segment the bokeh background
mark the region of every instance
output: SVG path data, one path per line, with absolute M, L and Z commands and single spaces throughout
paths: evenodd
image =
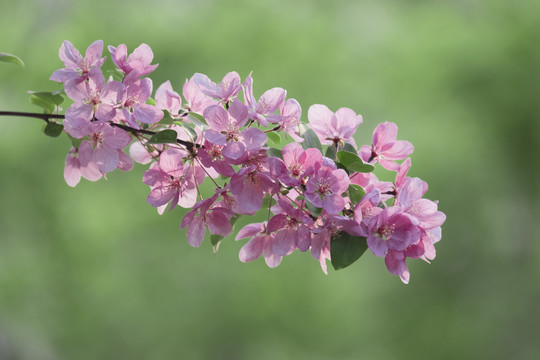
M 146 167 L 138 165 L 129 173 L 116 172 L 94 184 L 84 180 L 73 190 L 63 180 L 64 159 L 70 145 L 66 137 L 53 139 L 43 135 L 40 120 L 0 117 L 0 359 L 445 359 L 531 359 L 540 357 L 540 251 L 538 231 L 540 108 L 540 2 L 496 0 L 424 1 L 420 0 L 320 1 L 309 0 L 235 1 L 111 1 L 24 0 L 2 2 L 0 9 L 0 51 L 18 55 L 27 63 L 24 69 L 0 63 L 0 110 L 40 111 L 28 102 L 27 90 L 54 91 L 60 87 L 47 78 L 62 65 L 57 55 L 62 40 L 70 40 L 81 51 L 98 38 L 111 45 L 126 43 L 130 51 L 144 41 L 153 48 L 158 69 L 151 75 L 156 87 L 168 78 L 177 90 L 196 71 L 217 80 L 233 69 L 244 77 L 253 70 L 255 95 L 279 85 L 302 104 L 305 115 L 310 104 L 322 103 L 334 110 L 345 105 L 364 115 L 356 141 L 367 144 L 377 123 L 391 120 L 399 125 L 399 138 L 411 141 L 415 147 L 410 174 L 427 180 L 430 187 L 426 197 L 437 201 L 447 217 L 435 262 L 410 261 L 411 281 L 408 286 L 386 271 L 383 261 L 369 253 L 351 267 L 325 276 L 309 254 L 294 253 L 271 271 L 261 259 L 245 265 L 237 255 L 244 241 L 225 240 L 216 256 L 207 240 L 199 250 L 189 246 L 179 224 L 183 212 L 179 209 L 161 216 L 145 201 L 149 188 L 140 181 Z

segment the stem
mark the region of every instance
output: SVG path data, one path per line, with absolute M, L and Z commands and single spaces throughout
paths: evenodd
M 50 114 L 34 113 L 24 112 L 4 111 L 0 111 L 0 116 L 10 116 L 25 117 L 36 118 L 41 119 L 48 123 L 50 122 L 49 119 L 65 119 L 65 115 L 59 114 Z M 140 129 L 136 129 L 126 125 L 115 123 L 110 120 L 109 125 L 120 128 L 135 135 L 141 134 L 148 135 L 153 135 L 157 133 L 149 130 Z M 202 145 L 178 139 L 175 141 L 179 144 L 184 146 L 189 149 L 197 148 L 201 148 Z
M 0 116 L 11 116 L 26 117 L 37 118 L 43 120 L 48 123 L 50 118 L 51 119 L 64 119 L 65 117 L 64 115 L 54 114 L 46 114 L 36 113 L 22 112 L 4 111 L 0 111 Z

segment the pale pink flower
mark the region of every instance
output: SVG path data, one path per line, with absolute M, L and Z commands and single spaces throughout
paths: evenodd
M 413 146 L 410 142 L 402 140 L 396 140 L 398 129 L 396 123 L 385 122 L 378 125 L 374 131 L 373 135 L 372 146 L 365 145 L 361 147 L 359 154 L 364 161 L 370 163 L 378 162 L 385 168 L 389 170 L 398 171 L 401 166 L 394 161 L 407 158 L 414 150 Z
M 133 71 L 136 73 L 138 77 L 142 77 L 154 71 L 158 65 L 151 65 L 154 56 L 152 50 L 148 45 L 143 43 L 138 47 L 128 56 L 127 53 L 127 47 L 125 44 L 121 44 L 116 48 L 112 46 L 108 46 L 108 47 L 113 63 L 127 75 Z
M 155 95 L 155 99 L 156 105 L 159 109 L 168 111 L 170 115 L 174 117 L 178 116 L 181 108 L 182 102 L 181 98 L 179 94 L 173 90 L 171 83 L 167 79 L 167 81 L 160 85 L 156 91 Z
M 81 176 L 91 181 L 95 181 L 99 180 L 103 176 L 97 165 L 92 161 L 87 162 L 85 165 L 82 165 L 79 160 L 78 153 L 78 149 L 72 147 L 66 156 L 64 174 L 64 178 L 66 182 L 69 186 L 74 187 L 79 183 Z
M 188 155 L 186 151 L 178 149 L 168 149 L 160 154 L 159 161 L 152 167 L 144 173 L 143 182 L 151 187 L 151 191 L 147 198 L 147 202 L 155 207 L 160 207 L 170 202 L 170 206 L 169 210 L 171 210 L 177 205 L 187 208 L 191 208 L 196 203 L 197 191 L 193 173 L 188 169 L 184 170 L 182 159 Z
M 145 102 L 150 98 L 152 91 L 152 81 L 148 78 L 144 78 L 134 82 L 128 82 L 124 96 L 122 100 L 123 116 L 125 121 L 132 127 L 139 129 L 138 122 L 149 124 L 155 123 L 161 120 L 164 115 L 162 110 Z
M 210 97 L 221 100 L 224 103 L 228 103 L 235 99 L 238 93 L 242 89 L 240 75 L 235 72 L 228 72 L 219 85 L 211 81 L 206 75 L 199 73 L 194 74 L 192 78 L 194 82 L 204 94 Z
M 280 199 L 277 205 L 271 208 L 275 215 L 271 218 L 268 224 L 268 232 L 277 232 L 274 239 L 273 252 L 278 255 L 283 256 L 289 255 L 293 250 L 297 248 L 302 252 L 307 251 L 311 243 L 311 234 L 309 226 L 313 225 L 313 220 L 300 208 L 295 208 L 289 203 Z
M 253 80 L 250 73 L 245 81 L 243 85 L 245 103 L 249 110 L 248 113 L 249 119 L 257 121 L 261 126 L 266 126 L 271 119 L 267 117 L 277 111 L 284 103 L 286 96 L 286 92 L 284 89 L 276 87 L 266 91 L 257 102 L 253 95 Z M 274 116 L 272 119 L 273 122 L 281 122 L 282 119 Z
M 311 106 L 308 110 L 308 116 L 309 124 L 318 136 L 322 144 L 338 146 L 343 146 L 345 142 L 352 144 L 356 149 L 356 144 L 353 136 L 356 131 L 358 126 L 363 120 L 361 115 L 357 115 L 354 111 L 348 108 L 340 108 L 334 113 L 328 109 L 325 105 L 316 104 Z
M 51 75 L 50 80 L 64 83 L 77 78 L 83 80 L 88 79 L 93 74 L 101 73 L 100 69 L 106 59 L 101 57 L 103 50 L 103 40 L 97 40 L 88 47 L 85 54 L 84 59 L 78 50 L 74 47 L 72 43 L 68 41 L 64 41 L 61 46 L 59 52 L 59 58 L 63 61 L 65 68 L 57 70 Z
M 195 83 L 193 77 L 184 83 L 183 90 L 183 95 L 187 103 L 185 107 L 187 111 L 196 113 L 202 116 L 207 107 L 214 105 L 218 105 L 218 102 L 210 97 L 204 94 L 200 89 Z

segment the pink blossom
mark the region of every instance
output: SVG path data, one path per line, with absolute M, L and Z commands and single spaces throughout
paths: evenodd
M 283 256 L 289 255 L 293 250 L 297 248 L 302 252 L 307 251 L 311 243 L 311 233 L 309 227 L 313 224 L 313 220 L 300 208 L 295 208 L 289 203 L 280 198 L 277 205 L 271 209 L 276 215 L 271 218 L 268 224 L 268 232 L 277 232 L 274 239 L 273 252 L 278 255 Z
M 311 176 L 306 184 L 305 197 L 317 207 L 322 208 L 329 214 L 337 214 L 345 207 L 345 201 L 341 195 L 346 191 L 349 185 L 349 179 L 347 173 L 341 169 L 334 170 L 325 166 Z
M 78 50 L 74 47 L 72 43 L 68 41 L 64 41 L 61 46 L 59 52 L 59 58 L 63 61 L 65 68 L 57 70 L 51 75 L 50 80 L 64 83 L 77 78 L 81 80 L 87 79 L 93 74 L 101 73 L 100 69 L 106 59 L 101 57 L 103 50 L 103 40 L 97 40 L 88 47 L 85 54 L 84 59 Z
M 240 261 L 245 262 L 249 262 L 254 260 L 264 253 L 265 263 L 271 268 L 277 267 L 281 262 L 282 256 L 275 254 L 273 250 L 274 248 L 274 234 L 268 234 L 266 230 L 266 223 L 255 223 L 247 225 L 239 231 L 236 237 L 236 241 L 245 238 L 251 238 L 241 249 L 239 255 Z
M 119 167 L 121 164 L 127 162 L 120 155 L 122 149 L 128 145 L 131 140 L 130 135 L 121 129 L 112 127 L 106 123 L 100 123 L 92 122 L 87 127 L 87 135 L 89 140 L 83 140 L 79 147 L 79 158 L 82 165 L 87 166 L 92 160 L 103 173 L 109 172 Z
M 259 167 L 255 165 L 241 168 L 236 174 L 232 176 L 230 181 L 231 191 L 237 198 L 239 207 L 238 210 L 240 214 L 253 214 L 261 208 L 262 202 L 265 194 L 274 194 L 279 190 L 279 186 L 270 175 L 268 172 L 264 171 Z
M 224 146 L 222 154 L 238 164 L 247 156 L 247 151 L 256 151 L 262 147 L 266 141 L 266 134 L 257 128 L 246 128 L 240 131 L 240 127 L 244 126 L 248 119 L 247 114 L 247 109 L 240 101 L 235 100 L 227 111 L 218 105 L 209 107 L 205 110 L 204 116 L 211 129 L 203 131 L 204 137 L 210 142 L 216 145 Z
M 151 191 L 147 198 L 147 202 L 155 207 L 160 207 L 170 202 L 170 206 L 169 210 L 171 210 L 177 205 L 187 208 L 191 208 L 196 202 L 197 190 L 193 172 L 185 171 L 182 159 L 188 155 L 186 151 L 175 149 L 169 149 L 162 152 L 156 165 L 147 170 L 143 177 L 143 183 L 151 187 Z
M 212 207 L 219 194 L 216 194 L 210 198 L 202 200 L 195 204 L 194 209 L 186 214 L 183 219 L 180 226 L 181 229 L 187 227 L 187 239 L 189 244 L 194 247 L 199 247 L 203 241 L 206 231 L 207 226 L 211 234 L 217 234 L 223 236 L 228 236 L 232 231 L 230 220 L 233 214 L 230 210 L 222 207 Z
M 121 44 L 116 48 L 112 46 L 108 46 L 108 47 L 113 63 L 127 75 L 133 71 L 137 74 L 138 77 L 143 77 L 154 71 L 158 65 L 151 65 L 153 58 L 153 53 L 151 49 L 148 45 L 143 43 L 132 52 L 128 57 L 127 52 L 127 47 L 125 44 Z
M 78 149 L 72 147 L 66 156 L 64 174 L 64 178 L 66 182 L 69 186 L 74 187 L 79 183 L 81 176 L 91 181 L 97 181 L 103 176 L 98 167 L 93 161 L 88 161 L 84 166 L 80 163 L 78 155 Z
M 280 128 L 288 134 L 295 142 L 300 143 L 305 140 L 300 136 L 300 128 L 299 128 L 302 111 L 300 105 L 297 100 L 293 99 L 287 99 L 284 104 L 280 108 L 280 114 L 278 117 L 275 115 L 271 115 L 267 118 L 269 122 L 280 122 Z
M 389 170 L 398 171 L 401 166 L 394 161 L 407 158 L 414 150 L 413 146 L 410 142 L 402 140 L 396 140 L 398 128 L 396 124 L 389 122 L 385 122 L 378 125 L 374 131 L 373 135 L 372 146 L 362 146 L 359 155 L 365 161 L 371 163 L 378 162 L 385 168 Z
M 172 89 L 172 84 L 168 80 L 160 85 L 156 91 L 155 98 L 156 105 L 159 109 L 168 111 L 170 115 L 174 117 L 178 116 L 181 108 L 182 102 L 180 95 Z
M 252 90 L 253 80 L 250 73 L 245 81 L 243 85 L 245 103 L 249 110 L 248 115 L 251 120 L 256 120 L 261 126 L 267 126 L 268 124 L 267 116 L 272 114 L 278 110 L 284 103 L 286 96 L 286 92 L 284 89 L 276 87 L 266 91 L 257 102 L 253 95 L 253 88 Z M 282 119 L 275 117 L 271 119 L 275 122 L 281 122 Z
M 155 106 L 153 106 L 145 103 L 150 98 L 152 91 L 152 81 L 148 78 L 144 78 L 137 81 L 129 83 L 126 88 L 122 102 L 124 120 L 132 127 L 139 129 L 137 121 L 148 124 L 152 124 L 160 121 L 163 117 L 163 112 Z
M 224 103 L 229 103 L 236 97 L 241 88 L 241 80 L 239 74 L 235 72 L 228 72 L 219 85 L 211 81 L 206 75 L 199 73 L 194 74 L 193 79 L 194 83 L 198 86 L 202 93 L 210 97 L 221 100 Z
M 195 83 L 193 76 L 188 82 L 188 80 L 184 83 L 183 90 L 183 94 L 185 99 L 187 103 L 186 108 L 187 111 L 196 113 L 202 115 L 207 108 L 213 105 L 218 105 L 218 102 L 210 97 L 204 94 L 200 89 Z
M 122 83 L 115 81 L 111 81 L 105 84 L 103 75 L 83 80 L 76 78 L 67 82 L 64 89 L 68 97 L 76 102 L 70 108 L 70 116 L 77 114 L 76 116 L 83 117 L 89 121 L 95 118 L 101 121 L 112 121 L 116 115 L 116 108 L 120 103 L 124 94 L 125 88 Z
M 353 136 L 356 131 L 358 126 L 363 120 L 361 115 L 357 115 L 354 111 L 348 108 L 340 108 L 334 113 L 328 109 L 325 105 L 316 104 L 311 106 L 308 110 L 308 116 L 309 124 L 318 136 L 322 144 L 338 146 L 343 146 L 345 142 L 351 143 L 356 148 L 356 144 Z

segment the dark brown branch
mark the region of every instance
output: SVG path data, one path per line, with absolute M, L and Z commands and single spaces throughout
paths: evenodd
M 52 114 L 34 113 L 24 112 L 4 111 L 0 111 L 0 116 L 9 116 L 28 117 L 41 119 L 48 123 L 50 119 L 65 119 L 65 116 L 61 114 Z M 157 133 L 149 130 L 140 129 L 136 129 L 127 125 L 120 124 L 112 122 L 108 122 L 111 126 L 120 128 L 135 135 L 139 134 L 150 135 L 154 135 Z M 200 148 L 202 145 L 178 139 L 177 138 L 177 143 L 184 146 L 190 150 L 194 148 Z

